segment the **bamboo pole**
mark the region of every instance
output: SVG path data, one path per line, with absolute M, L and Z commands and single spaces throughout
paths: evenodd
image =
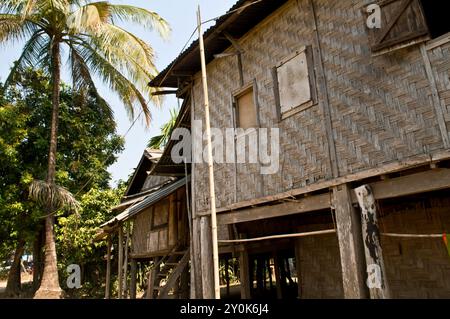
M 212 247 L 214 282 L 214 295 L 215 299 L 220 299 L 219 265 L 217 231 L 217 219 L 216 212 L 215 193 L 214 176 L 213 161 L 211 141 L 210 116 L 209 113 L 209 101 L 207 80 L 206 67 L 204 43 L 202 29 L 202 25 L 200 8 L 199 4 L 197 13 L 198 21 L 198 27 L 200 51 L 202 75 L 203 91 L 204 97 L 205 117 L 207 144 L 208 165 L 209 173 L 209 190 L 210 194 L 211 216 Z
M 330 230 L 323 230 L 310 232 L 296 233 L 288 234 L 276 235 L 268 236 L 253 238 L 246 239 L 226 240 L 219 240 L 220 243 L 235 243 L 250 242 L 267 240 L 276 239 L 290 238 L 303 237 L 328 234 L 336 233 L 336 230 L 332 229 Z

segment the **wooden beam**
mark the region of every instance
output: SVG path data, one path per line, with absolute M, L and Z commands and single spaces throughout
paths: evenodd
M 450 160 L 450 150 L 446 150 L 430 154 L 424 154 L 413 156 L 403 160 L 388 163 L 381 166 L 341 177 L 321 182 L 315 183 L 311 185 L 272 195 L 239 202 L 217 209 L 217 213 L 224 213 L 256 205 L 265 204 L 321 190 L 332 188 L 332 187 L 365 179 L 386 174 L 394 173 L 405 170 L 429 164 L 436 161 Z M 197 212 L 198 215 L 204 215 L 208 214 L 208 211 Z
M 354 189 L 361 209 L 362 223 L 362 236 L 364 244 L 368 278 L 367 282 L 369 287 L 370 295 L 372 299 L 386 299 L 390 298 L 390 294 L 387 280 L 381 245 L 380 234 L 378 223 L 377 212 L 374 195 L 369 185 L 365 185 Z
M 440 131 L 444 146 L 444 148 L 450 148 L 450 141 L 448 129 L 446 124 L 444 115 L 444 111 L 447 107 L 443 104 L 439 94 L 438 87 L 436 81 L 434 73 L 425 44 L 421 44 L 421 51 L 424 62 L 426 73 L 429 81 L 432 94 L 433 105 L 435 113 L 436 119 L 438 123 Z
M 218 215 L 218 220 L 219 224 L 231 224 L 257 220 L 307 212 L 330 208 L 330 194 L 323 194 L 304 198 L 294 202 L 289 202 L 273 205 L 268 205 L 259 207 L 243 209 L 235 212 L 231 212 L 227 214 L 222 214 Z
M 158 299 L 161 299 L 167 297 L 170 290 L 170 289 L 174 288 L 175 285 L 178 279 L 184 270 L 188 263 L 190 254 L 188 250 L 186 252 L 181 259 L 176 267 L 170 275 L 166 284 L 162 289 L 159 294 Z
M 314 36 L 313 40 L 314 44 L 313 46 L 316 75 L 317 77 L 317 87 L 319 96 L 323 98 L 319 103 L 323 116 L 323 123 L 327 139 L 328 149 L 328 157 L 330 169 L 334 178 L 339 177 L 339 171 L 336 147 L 334 139 L 331 114 L 331 110 L 327 85 L 327 81 L 323 61 L 320 37 L 318 29 L 317 16 L 313 0 L 309 0 L 309 4 L 310 6 L 314 24 Z
M 110 299 L 111 282 L 111 246 L 112 248 L 111 236 L 112 235 L 108 234 L 107 241 L 107 257 L 106 274 L 105 293 L 105 299 Z
M 400 197 L 445 189 L 450 187 L 450 169 L 444 168 L 437 168 L 432 170 L 391 179 L 370 184 L 374 196 L 376 200 Z M 356 197 L 354 197 L 353 202 L 358 203 Z
M 361 231 L 361 223 L 360 218 L 353 207 L 351 189 L 347 183 L 333 188 L 333 205 L 335 209 L 337 230 L 338 236 L 344 293 L 345 299 L 357 299 L 368 298 L 368 292 L 364 281 L 365 275 L 365 262 Z
M 201 278 L 203 277 L 202 274 L 201 246 L 200 229 L 200 218 L 195 218 L 192 223 L 193 227 L 193 231 L 192 250 L 193 250 L 192 257 L 192 262 L 194 263 L 193 274 L 193 280 L 190 284 L 195 286 L 195 296 L 192 297 L 193 299 L 202 298 L 202 291 L 203 291 Z
M 214 285 L 213 261 L 212 250 L 212 245 L 211 226 L 209 217 L 203 216 L 200 220 L 200 228 L 201 250 L 202 287 L 202 299 L 214 299 L 215 294 Z
M 130 279 L 130 299 L 136 299 L 136 295 L 137 275 L 137 261 L 134 259 L 131 260 Z
M 248 253 L 244 248 L 244 250 L 240 252 L 239 259 L 240 275 L 241 295 L 241 299 L 251 299 L 250 286 L 249 262 Z
M 126 300 L 128 296 L 128 262 L 129 250 L 128 250 L 130 235 L 130 231 L 129 227 L 130 227 L 129 223 L 127 223 L 126 228 L 126 237 L 124 249 L 124 253 L 123 272 L 123 293 L 122 295 Z
M 123 231 L 122 226 L 120 223 L 118 230 L 118 235 L 119 233 L 118 240 L 118 299 L 122 299 L 123 295 L 122 296 L 123 289 L 122 291 L 123 285 L 122 287 L 123 281 L 122 282 L 123 274 Z

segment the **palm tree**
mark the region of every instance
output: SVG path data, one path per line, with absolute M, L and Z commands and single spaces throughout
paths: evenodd
M 106 103 L 98 94 L 94 81 L 94 76 L 108 85 L 120 98 L 132 119 L 136 107 L 144 114 L 147 126 L 152 118 L 145 97 L 151 97 L 151 88 L 146 84 L 158 73 L 154 64 L 154 51 L 143 40 L 119 26 L 116 22 L 132 22 L 157 31 L 164 38 L 169 35 L 170 29 L 166 21 L 154 12 L 145 9 L 127 5 L 117 5 L 104 1 L 95 2 L 88 0 L 1 0 L 0 5 L 0 44 L 20 40 L 25 41 L 22 53 L 6 81 L 7 86 L 16 72 L 29 66 L 42 68 L 51 74 L 52 82 L 52 112 L 47 175 L 45 181 L 37 181 L 32 185 L 30 195 L 44 204 L 46 209 L 45 226 L 45 251 L 44 268 L 40 286 L 34 297 L 59 298 L 62 291 L 59 284 L 55 244 L 53 228 L 54 224 L 54 213 L 66 204 L 76 205 L 72 195 L 55 183 L 59 105 L 60 101 L 61 62 L 63 50 L 68 53 L 68 64 L 71 74 L 74 89 L 81 93 L 92 89 L 100 101 Z
M 155 149 L 163 149 L 166 145 L 170 138 L 173 129 L 174 129 L 176 122 L 178 114 L 178 110 L 174 108 L 170 110 L 170 118 L 168 122 L 163 125 L 160 129 L 162 134 L 152 137 L 150 140 L 147 146 L 150 148 Z

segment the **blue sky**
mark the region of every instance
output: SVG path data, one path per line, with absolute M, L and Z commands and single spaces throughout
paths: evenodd
M 202 21 L 224 14 L 237 0 L 128 0 L 122 1 L 114 0 L 111 2 L 127 4 L 143 7 L 157 12 L 171 24 L 172 34 L 168 41 L 161 40 L 156 33 L 131 24 L 123 25 L 128 29 L 152 45 L 157 54 L 156 66 L 162 71 L 172 60 L 176 58 L 196 26 L 196 15 L 197 5 L 200 4 L 202 13 Z M 178 105 L 177 99 L 171 96 L 165 99 L 162 108 L 158 109 L 152 105 L 153 121 L 150 128 L 145 128 L 143 121 L 138 121 L 126 138 L 125 149 L 117 161 L 109 170 L 112 174 L 112 183 L 114 184 L 120 179 L 126 179 L 138 163 L 144 149 L 149 139 L 159 133 L 159 129 L 169 118 L 169 109 Z M 114 111 L 119 134 L 124 134 L 130 126 L 131 122 L 119 100 L 111 93 L 107 87 L 98 82 L 99 91 L 111 105 Z M 6 77 L 12 64 L 20 55 L 21 43 L 0 47 L 0 80 L 3 81 Z

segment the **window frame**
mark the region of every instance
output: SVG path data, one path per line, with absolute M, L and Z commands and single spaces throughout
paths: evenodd
M 254 79 L 250 82 L 249 82 L 238 89 L 232 92 L 232 104 L 234 119 L 233 117 L 234 123 L 233 123 L 235 128 L 241 128 L 245 131 L 260 128 L 261 123 L 260 122 L 260 116 L 259 111 L 260 109 L 258 99 L 258 89 L 256 79 Z M 254 127 L 242 128 L 239 124 L 240 120 L 239 111 L 239 105 L 238 101 L 240 97 L 246 94 L 246 93 L 251 90 L 253 94 L 253 103 L 255 114 L 256 123 Z
M 318 104 L 316 80 L 312 47 L 311 45 L 306 46 L 304 45 L 299 48 L 292 53 L 283 58 L 280 62 L 273 66 L 271 71 L 272 75 L 274 95 L 275 95 L 276 115 L 279 122 L 290 117 L 308 109 L 313 106 Z M 280 86 L 278 72 L 279 68 L 291 60 L 302 54 L 305 54 L 306 59 L 307 63 L 309 85 L 310 91 L 310 99 L 307 101 L 291 108 L 291 109 L 282 113 L 281 106 Z

